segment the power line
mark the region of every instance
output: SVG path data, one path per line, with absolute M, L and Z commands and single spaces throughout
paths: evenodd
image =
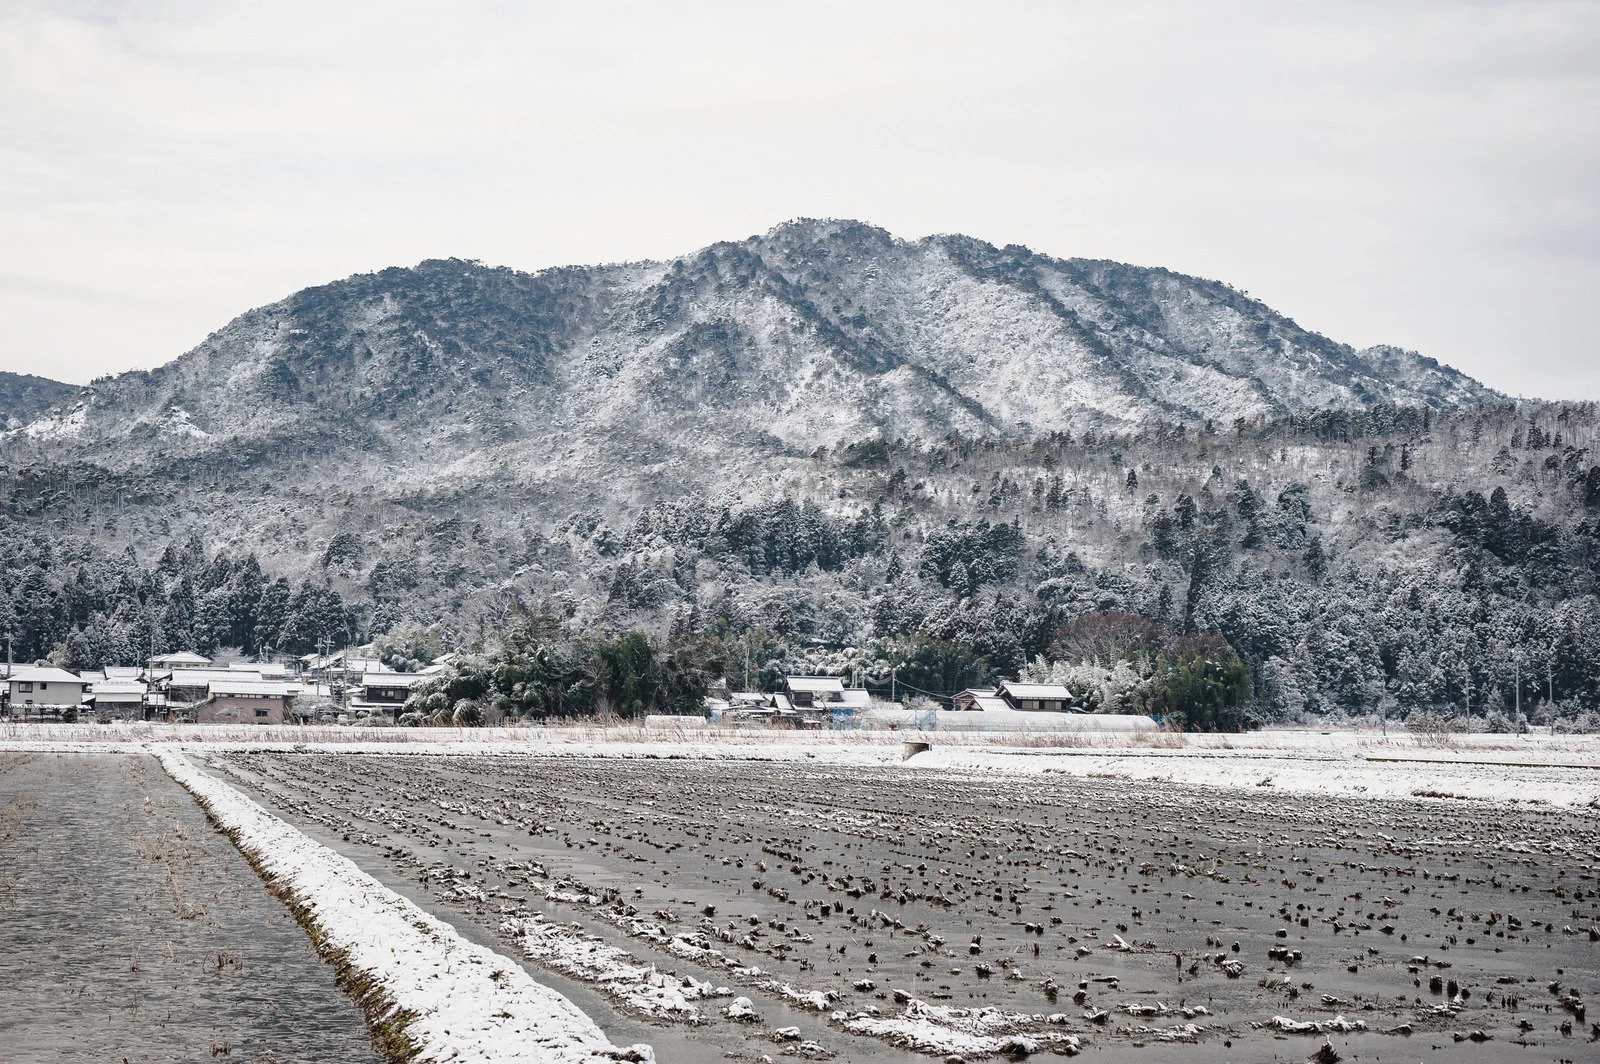
M 896 683 L 898 687 L 941 701 L 953 703 L 953 696 L 933 693 L 914 686 L 902 680 L 897 680 Z

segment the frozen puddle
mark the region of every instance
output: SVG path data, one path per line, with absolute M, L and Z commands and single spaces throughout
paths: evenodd
M 451 926 L 424 912 L 365 873 L 352 862 L 317 843 L 221 781 L 202 772 L 180 753 L 165 749 L 158 754 L 163 768 L 199 801 L 269 881 L 305 912 L 320 934 L 325 949 L 341 955 L 351 986 L 372 988 L 365 1004 L 375 1023 L 410 1043 L 418 1060 L 544 1064 L 598 1064 L 610 1061 L 653 1061 L 650 1046 L 616 1047 L 590 1018 L 559 993 L 535 981 L 518 963 L 460 937 Z

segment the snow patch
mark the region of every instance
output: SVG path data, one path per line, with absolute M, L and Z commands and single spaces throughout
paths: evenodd
M 628 1008 L 651 1017 L 681 1019 L 698 1024 L 703 1018 L 694 1001 L 731 996 L 731 989 L 657 970 L 653 964 L 642 964 L 631 955 L 582 930 L 579 925 L 556 924 L 537 916 L 503 921 L 500 930 L 517 942 L 524 954 L 557 971 L 596 986 Z
M 1006 1053 L 1028 1055 L 1047 1047 L 1062 1055 L 1074 1055 L 1082 1048 L 1077 1036 L 1061 1033 L 1033 1033 L 1035 1028 L 1064 1021 L 1064 1017 L 1010 1013 L 991 1007 L 967 1009 L 933 1005 L 913 998 L 899 1017 L 880 1017 L 865 1013 L 850 1014 L 836 1013 L 833 1018 L 842 1028 L 853 1033 L 880 1038 L 902 1048 L 935 1055 L 981 1056 Z

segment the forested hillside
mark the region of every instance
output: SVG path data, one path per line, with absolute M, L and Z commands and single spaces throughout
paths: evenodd
M 0 430 L 17 428 L 32 421 L 54 406 L 70 398 L 80 390 L 78 386 L 33 375 L 0 371 Z
M 1462 713 L 1507 728 L 1515 714 L 1593 728 L 1600 703 L 1600 481 L 1594 405 L 1507 404 L 1477 408 L 1385 407 L 1230 421 L 1160 421 L 1127 430 L 849 440 L 774 464 L 765 489 L 616 495 L 600 480 L 540 496 L 510 472 L 474 479 L 470 489 L 385 496 L 362 483 L 311 491 L 261 478 L 221 478 L 199 464 L 161 484 L 92 467 L 7 469 L 0 549 L 9 580 L 0 609 L 19 661 L 45 656 L 72 667 L 124 662 L 176 647 L 291 653 L 380 634 L 397 663 L 415 646 L 481 648 L 461 669 L 543 666 L 502 689 L 485 677 L 457 679 L 499 709 L 532 714 L 573 708 L 550 692 L 614 687 L 625 657 L 642 678 L 616 706 L 671 707 L 693 701 L 709 680 L 772 685 L 785 670 L 859 671 L 869 682 L 942 694 L 1007 675 L 1057 676 L 1101 710 L 1170 711 L 1199 726 L 1350 716 Z M 222 513 L 268 515 L 244 531 Z

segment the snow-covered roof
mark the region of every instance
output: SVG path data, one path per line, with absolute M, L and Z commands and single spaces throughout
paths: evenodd
M 419 673 L 403 673 L 386 671 L 373 670 L 363 673 L 362 685 L 366 687 L 409 687 L 429 677 Z
M 151 667 L 188 667 L 203 666 L 211 664 L 211 659 L 192 652 L 177 652 L 150 658 Z
M 861 707 L 869 705 L 871 701 L 871 697 L 868 691 L 864 689 L 851 689 L 847 688 L 842 691 L 842 703 L 848 706 Z
M 221 680 L 210 683 L 209 688 L 211 696 L 240 696 L 244 695 L 257 696 L 288 697 L 291 693 L 287 684 L 279 682 L 258 680 Z
M 968 690 L 957 694 L 956 699 L 961 702 L 971 702 L 972 711 L 993 712 L 1008 710 L 1010 706 L 993 691 Z
M 1034 684 L 1008 681 L 1001 684 L 996 693 L 1004 693 L 1019 699 L 1052 700 L 1069 700 L 1073 697 L 1065 686 L 1057 684 Z
M 793 706 L 789 699 L 786 695 L 779 693 L 774 693 L 770 698 L 770 705 L 774 708 L 781 711 L 793 711 Z
M 81 685 L 85 682 L 77 674 L 58 668 L 47 666 L 15 666 L 9 676 L 10 680 L 14 682 L 53 683 Z
M 185 688 L 200 687 L 220 682 L 224 683 L 250 681 L 260 682 L 265 678 L 258 672 L 228 669 L 180 669 L 173 672 L 170 677 L 170 685 Z
M 147 685 L 142 681 L 135 679 L 109 678 L 97 681 L 92 684 L 91 690 L 96 694 L 115 692 L 136 692 L 142 695 L 147 691 Z
M 282 677 L 288 675 L 288 667 L 282 663 L 250 662 L 234 662 L 227 665 L 230 672 L 251 672 L 259 674 L 264 678 L 273 677 Z
M 106 679 L 127 680 L 137 680 L 143 670 L 138 667 L 108 666 L 101 671 Z
M 833 677 L 789 676 L 786 680 L 787 689 L 794 692 L 830 693 L 839 694 L 844 690 L 842 678 Z
M 90 693 L 96 702 L 101 704 L 108 703 L 131 704 L 142 703 L 148 692 L 147 686 L 142 681 L 119 679 L 105 679 L 92 684 Z

